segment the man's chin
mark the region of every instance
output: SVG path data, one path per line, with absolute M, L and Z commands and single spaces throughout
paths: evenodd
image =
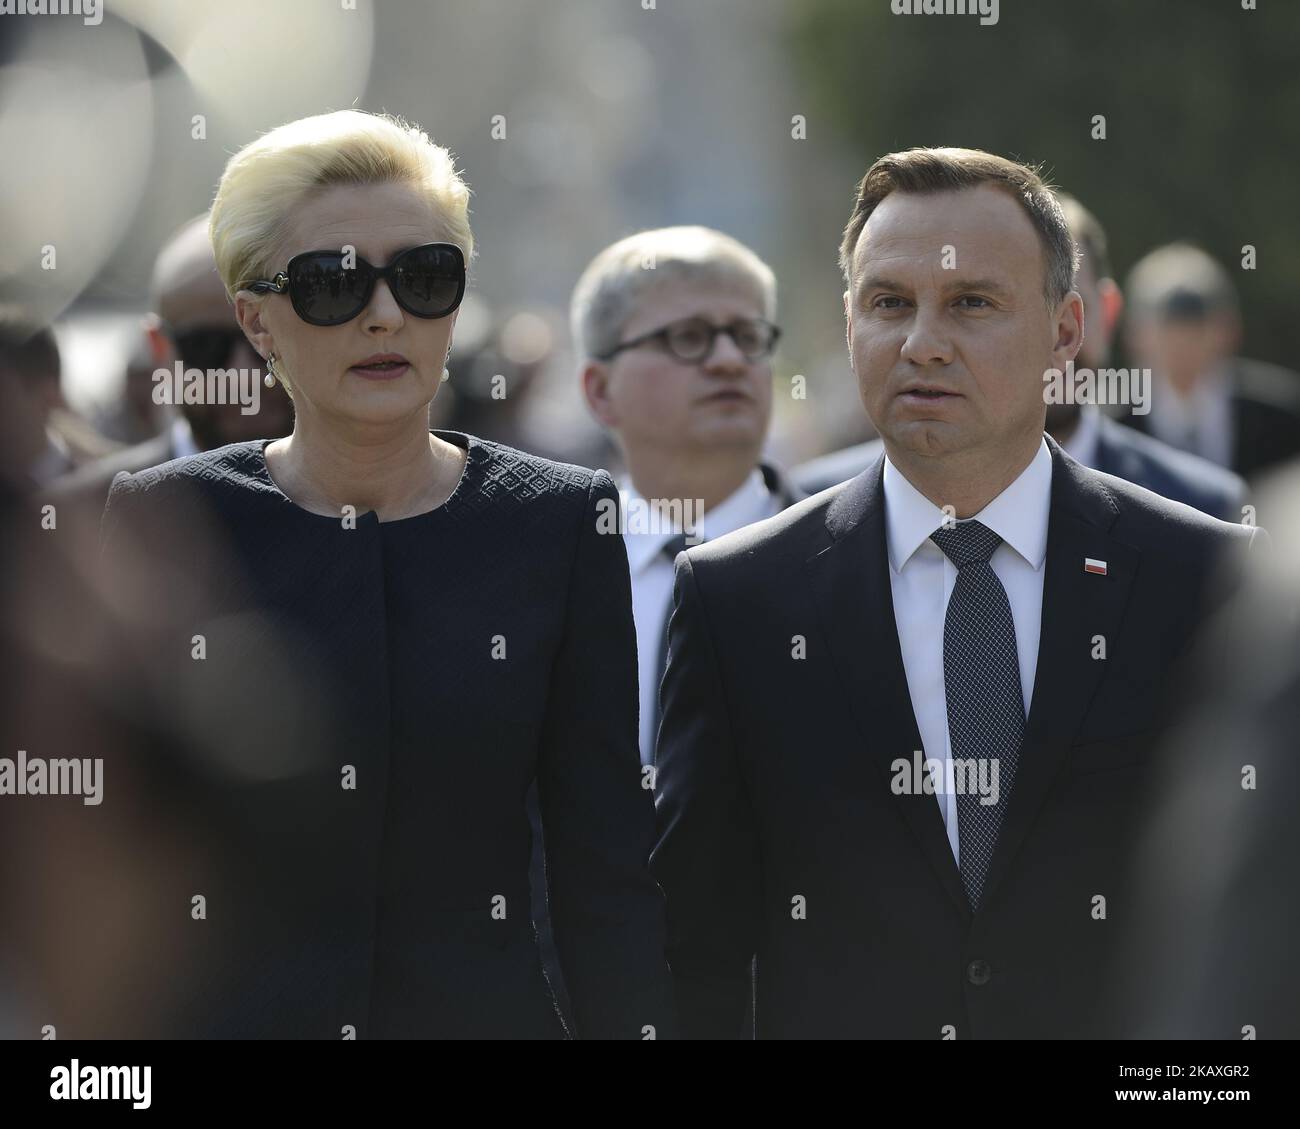
M 891 448 L 924 457 L 940 456 L 953 453 L 970 445 L 970 438 L 965 429 L 944 421 L 932 420 L 908 420 L 882 430 L 882 436 Z
M 696 419 L 690 430 L 691 437 L 701 444 L 735 446 L 761 445 L 765 437 L 766 425 L 754 414 L 747 413 L 731 416 Z

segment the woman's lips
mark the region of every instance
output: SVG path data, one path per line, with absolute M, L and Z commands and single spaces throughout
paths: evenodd
M 391 380 L 396 379 L 408 372 L 411 366 L 408 362 L 367 362 L 351 367 L 350 371 L 365 379 L 372 380 Z

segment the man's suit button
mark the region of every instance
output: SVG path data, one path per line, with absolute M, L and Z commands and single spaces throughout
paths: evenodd
M 991 967 L 987 961 L 977 959 L 969 963 L 967 970 L 967 977 L 970 984 L 977 986 L 981 986 L 988 983 L 992 975 Z

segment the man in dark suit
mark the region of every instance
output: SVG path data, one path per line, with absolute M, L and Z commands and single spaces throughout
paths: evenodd
M 1129 277 L 1130 314 L 1125 328 L 1130 350 L 1138 364 L 1152 368 L 1154 376 L 1150 413 L 1125 417 L 1130 426 L 1230 468 L 1247 479 L 1300 454 L 1300 374 L 1277 366 L 1235 356 L 1243 334 L 1236 290 L 1226 271 L 1204 251 L 1188 244 L 1173 244 L 1152 251 L 1135 265 Z
M 1165 716 L 1166 671 L 1187 646 L 1211 594 L 1215 561 L 1254 534 L 1080 465 L 1044 434 L 1044 374 L 1076 356 L 1084 327 L 1071 238 L 1057 201 L 1032 169 L 976 150 L 914 150 L 882 157 L 862 180 L 841 249 L 849 352 L 868 414 L 884 438 L 885 456 L 853 480 L 679 558 L 657 761 L 658 843 L 651 864 L 668 898 L 669 955 L 684 1033 L 703 1038 L 741 1035 L 755 955 L 755 1030 L 760 1037 L 1051 1037 L 1119 1034 L 1123 1024 L 1113 1000 L 1115 933 L 1128 912 L 1128 840 L 1143 814 L 1135 802 L 1148 752 Z
M 1209 460 L 1181 450 L 1118 422 L 1096 405 L 1073 403 L 1048 404 L 1045 429 L 1077 461 L 1225 520 L 1240 521 L 1246 496 L 1245 482 L 1235 473 Z M 1074 284 L 1083 302 L 1086 331 L 1076 363 L 1095 372 L 1110 363 L 1111 347 L 1124 303 L 1123 294 L 1112 275 L 1105 232 L 1094 215 L 1073 198 L 1059 194 L 1062 208 L 1080 255 Z M 820 457 L 791 472 L 803 488 L 811 494 L 849 479 L 877 461 L 883 453 L 883 444 L 877 439 Z

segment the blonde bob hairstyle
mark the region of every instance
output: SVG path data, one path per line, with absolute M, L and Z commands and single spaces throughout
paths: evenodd
M 426 193 L 441 221 L 440 239 L 459 245 L 468 264 L 474 251 L 468 215 L 469 188 L 456 170 L 451 152 L 435 144 L 419 127 L 394 117 L 350 109 L 301 119 L 273 129 L 238 151 L 227 163 L 210 212 L 209 233 L 221 279 L 231 297 L 255 280 L 270 278 L 285 265 L 277 259 L 296 209 L 311 192 L 329 186 L 405 182 Z

